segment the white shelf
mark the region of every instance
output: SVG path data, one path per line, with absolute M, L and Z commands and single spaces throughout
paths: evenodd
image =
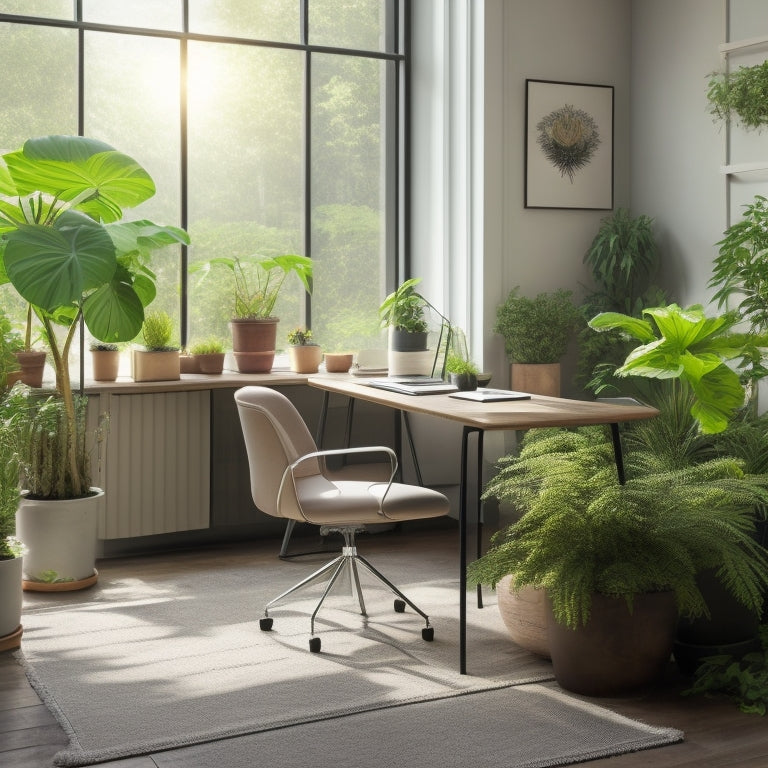
M 765 161 L 751 162 L 726 165 L 721 166 L 721 173 L 728 175 L 763 171 L 768 170 L 768 160 Z
M 721 54 L 726 55 L 733 52 L 749 48 L 759 48 L 764 47 L 768 50 L 768 36 L 759 37 L 719 44 L 719 50 Z

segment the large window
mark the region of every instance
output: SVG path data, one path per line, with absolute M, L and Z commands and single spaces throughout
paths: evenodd
M 4 73 L 4 107 L 0 116 L 0 150 L 16 150 L 27 137 L 55 133 L 78 133 L 103 140 L 137 159 L 153 176 L 159 193 L 131 215 L 186 227 L 192 239 L 189 249 L 159 251 L 152 265 L 158 276 L 158 296 L 152 308 L 165 309 L 176 319 L 179 341 L 188 344 L 212 334 L 226 339 L 233 303 L 229 271 L 215 268 L 203 280 L 189 267 L 216 257 L 302 253 L 315 260 L 314 295 L 307 300 L 298 283 L 283 295 L 275 313 L 281 318 L 278 347 L 292 327 L 309 323 L 324 349 L 358 349 L 381 344 L 376 311 L 394 276 L 402 234 L 397 212 L 404 209 L 399 198 L 405 94 L 404 20 L 406 0 L 97 0 L 0 0 L 0 64 Z M 4 291 L 2 301 L 21 321 L 23 309 Z

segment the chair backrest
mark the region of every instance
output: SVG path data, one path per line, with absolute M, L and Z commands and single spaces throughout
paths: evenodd
M 280 484 L 286 467 L 302 456 L 317 450 L 315 442 L 297 409 L 283 394 L 267 387 L 249 386 L 237 390 L 234 395 L 239 415 L 249 462 L 251 492 L 254 503 L 263 512 L 274 516 L 303 519 L 292 486 L 284 493 L 279 509 L 277 503 Z M 311 459 L 301 465 L 298 475 L 305 477 L 322 474 L 319 460 Z

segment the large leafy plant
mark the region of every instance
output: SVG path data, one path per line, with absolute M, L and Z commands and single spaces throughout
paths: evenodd
M 750 333 L 742 333 L 732 330 L 741 321 L 738 313 L 730 312 L 714 317 L 707 317 L 699 304 L 683 309 L 676 304 L 644 309 L 642 319 L 614 312 L 600 313 L 588 323 L 594 329 L 600 331 L 617 329 L 641 342 L 614 373 L 619 376 L 637 376 L 652 379 L 674 379 L 691 392 L 691 413 L 703 433 L 717 433 L 725 429 L 734 413 L 745 404 L 745 390 L 738 373 L 726 363 L 732 362 L 745 367 L 760 366 L 766 338 Z
M 66 449 L 60 457 L 68 477 L 61 495 L 74 498 L 88 493 L 88 481 L 78 466 L 77 457 L 82 438 L 76 412 L 70 377 L 70 352 L 81 318 L 94 338 L 107 342 L 130 341 L 140 332 L 144 318 L 144 307 L 155 298 L 154 275 L 148 265 L 150 251 L 158 247 L 189 242 L 186 233 L 177 227 L 160 226 L 146 220 L 122 222 L 123 208 L 135 207 L 155 194 L 155 186 L 149 174 L 132 158 L 97 140 L 74 136 L 50 136 L 28 140 L 20 150 L 3 155 L 0 170 L 0 283 L 10 282 L 41 322 L 56 373 L 56 388 L 64 416 L 59 427 Z
M 486 487 L 484 496 L 512 503 L 521 516 L 518 521 L 496 534 L 487 553 L 468 567 L 468 577 L 472 582 L 494 584 L 510 573 L 514 589 L 529 585 L 548 590 L 556 620 L 573 628 L 587 622 L 594 593 L 623 599 L 631 606 L 635 596 L 648 591 L 673 590 L 682 616 L 709 615 L 695 576 L 703 569 L 716 568 L 719 578 L 741 603 L 760 614 L 768 578 L 768 555 L 754 538 L 754 507 L 768 500 L 768 476 L 748 476 L 734 458 L 718 458 L 676 470 L 648 471 L 652 463 L 643 452 L 626 452 L 627 482 L 618 483 L 612 446 L 603 429 L 593 427 L 570 431 L 553 429 L 528 431 L 519 454 L 501 459 L 499 472 Z
M 416 286 L 422 278 L 411 278 L 406 280 L 394 291 L 388 295 L 381 304 L 378 311 L 381 326 L 409 333 L 424 333 L 428 331 L 428 326 L 425 313 L 429 304 L 425 298 L 416 291 Z

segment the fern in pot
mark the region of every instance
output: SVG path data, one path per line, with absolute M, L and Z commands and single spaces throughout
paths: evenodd
M 497 476 L 486 486 L 485 495 L 512 503 L 521 515 L 518 521 L 496 534 L 488 552 L 468 567 L 469 581 L 494 585 L 510 574 L 513 591 L 528 586 L 545 590 L 552 609 L 547 635 L 557 681 L 570 690 L 591 695 L 611 695 L 639 688 L 659 675 L 671 656 L 679 615 L 693 617 L 709 612 L 696 577 L 705 568 L 718 567 L 720 578 L 742 603 L 759 612 L 762 606 L 762 592 L 768 585 L 768 555 L 753 539 L 755 505 L 768 502 L 768 476 L 747 476 L 737 459 L 716 458 L 682 470 L 649 471 L 649 457 L 640 451 L 626 453 L 627 481 L 618 483 L 612 445 L 602 427 L 573 430 L 532 430 L 527 433 L 519 455 L 503 458 Z

